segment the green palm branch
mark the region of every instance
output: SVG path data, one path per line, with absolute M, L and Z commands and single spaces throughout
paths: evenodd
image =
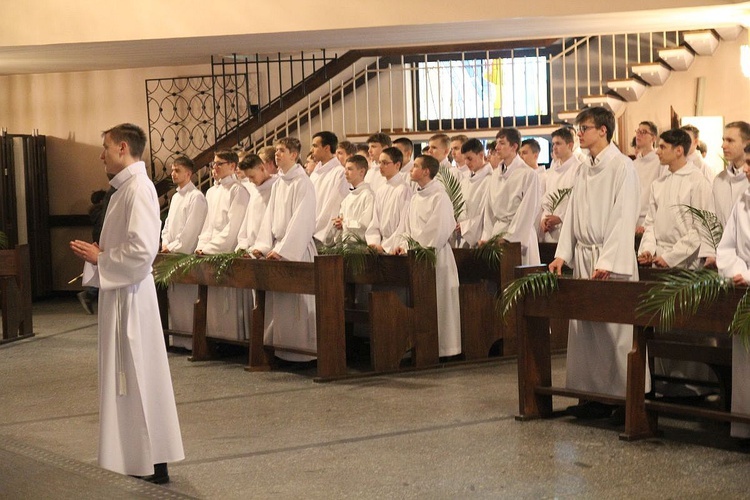
M 674 272 L 664 273 L 659 282 L 641 296 L 641 301 L 636 310 L 638 314 L 659 318 L 659 328 L 663 331 L 671 329 L 674 324 L 677 310 L 681 315 L 694 315 L 701 304 L 709 304 L 715 301 L 719 295 L 733 288 L 732 281 L 722 277 L 717 272 L 708 269 L 690 270 L 683 269 Z
M 550 213 L 550 214 L 554 214 L 555 211 L 565 199 L 569 196 L 572 191 L 572 188 L 561 188 L 554 192 L 547 195 L 547 199 L 543 205 L 544 209 Z
M 340 241 L 333 244 L 324 246 L 319 249 L 320 255 L 342 255 L 350 271 L 355 275 L 360 274 L 366 270 L 368 257 L 376 258 L 378 254 L 376 250 L 368 245 L 365 239 L 358 235 L 351 233 L 347 233 Z
M 9 240 L 7 236 L 4 232 L 0 231 L 0 249 L 7 249 L 9 245 Z
M 479 260 L 485 262 L 489 269 L 496 272 L 499 268 L 503 253 L 504 247 L 498 243 L 504 236 L 506 233 L 504 232 L 493 236 L 482 245 L 477 247 L 474 251 L 474 256 Z
M 434 267 L 436 266 L 437 257 L 435 248 L 422 246 L 417 240 L 407 235 L 404 235 L 409 249 L 415 253 L 415 260 L 419 262 L 423 261 Z
M 227 275 L 231 274 L 231 267 L 235 259 L 242 257 L 246 253 L 243 249 L 236 252 L 209 255 L 187 254 L 165 254 L 164 258 L 154 266 L 154 279 L 156 284 L 163 287 L 170 285 L 177 277 L 182 276 L 188 273 L 197 266 L 203 263 L 211 264 L 215 269 L 215 277 L 218 283 Z
M 554 273 L 547 271 L 532 274 L 513 280 L 503 291 L 498 304 L 502 309 L 502 315 L 505 319 L 509 313 L 518 302 L 530 293 L 534 296 L 548 296 L 558 289 L 558 276 Z
M 452 203 L 454 212 L 454 217 L 457 221 L 463 213 L 465 205 L 462 191 L 460 181 L 450 173 L 450 170 L 445 165 L 441 165 L 439 168 L 438 178 L 443 185 Z
M 746 291 L 742 298 L 739 302 L 731 323 L 729 327 L 730 335 L 739 335 L 746 349 L 750 351 L 750 295 Z
M 693 207 L 689 205 L 684 204 L 678 206 L 683 209 L 683 213 L 687 213 L 692 215 L 693 220 L 698 222 L 702 237 L 711 243 L 714 249 L 717 249 L 723 234 L 723 225 L 714 212 Z

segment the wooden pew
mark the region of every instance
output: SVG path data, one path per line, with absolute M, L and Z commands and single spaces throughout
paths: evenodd
M 375 372 L 384 373 L 398 370 L 405 353 L 411 351 L 411 368 L 423 368 L 437 365 L 439 361 L 439 346 L 437 330 L 437 305 L 435 268 L 426 262 L 416 260 L 415 253 L 410 251 L 407 257 L 384 255 L 367 259 L 365 271 L 355 274 L 347 266 L 345 277 L 351 297 L 355 285 L 371 285 L 404 288 L 409 301 L 405 305 L 394 290 L 372 290 L 369 295 L 369 307 L 367 311 L 348 307 L 346 313 L 347 321 L 354 323 L 368 323 L 370 327 L 371 364 Z
M 213 266 L 202 264 L 192 269 L 190 273 L 181 276 L 174 282 L 199 285 L 199 296 L 194 309 L 193 353 L 190 359 L 196 361 L 212 359 L 215 355 L 216 342 L 226 342 L 226 339 L 213 339 L 206 333 L 206 304 L 208 286 L 217 286 L 255 289 L 257 293 L 251 338 L 247 343 L 249 350 L 249 364 L 247 369 L 251 371 L 270 370 L 273 364 L 273 351 L 279 350 L 317 356 L 317 370 L 319 378 L 324 379 L 340 377 L 346 375 L 346 363 L 344 317 L 344 283 L 343 258 L 336 256 L 317 256 L 314 263 L 260 260 L 245 258 L 235 260 L 231 271 L 220 282 L 216 280 Z M 278 345 L 265 345 L 263 341 L 264 300 L 266 291 L 315 295 L 316 308 L 317 346 L 315 352 Z M 156 262 L 164 257 L 158 255 Z
M 491 270 L 484 261 L 476 259 L 474 249 L 453 249 L 458 271 L 460 285 L 459 289 L 461 313 L 462 351 L 465 360 L 473 360 L 488 359 L 492 346 L 501 341 L 500 355 L 511 356 L 516 354 L 516 346 L 514 318 L 504 321 L 496 304 L 498 294 L 513 280 L 515 267 L 521 266 L 521 245 L 517 242 L 504 244 L 503 255 L 499 270 Z
M 2 316 L 2 333 L 1 344 L 26 338 L 33 337 L 31 275 L 29 246 L 25 245 L 19 245 L 15 249 L 7 250 L 0 250 L 0 312 Z
M 634 440 L 656 435 L 658 412 L 666 412 L 729 421 L 750 423 L 750 415 L 739 414 L 662 402 L 644 400 L 647 328 L 656 326 L 657 319 L 639 315 L 635 312 L 641 297 L 654 283 L 647 282 L 592 281 L 560 278 L 559 290 L 548 297 L 526 297 L 515 310 L 518 330 L 519 421 L 553 416 L 552 396 L 564 396 L 613 404 L 624 404 L 626 409 L 625 430 L 620 439 Z M 551 365 L 548 329 L 550 318 L 557 318 L 630 324 L 635 325 L 632 351 L 628 354 L 627 388 L 625 398 L 553 387 L 551 383 Z M 696 316 L 679 316 L 675 325 L 677 329 L 689 327 L 691 331 L 713 334 L 726 333 L 735 309 L 745 290 L 736 288 L 728 297 L 722 297 L 710 306 L 700 308 Z M 527 268 L 518 270 L 520 274 L 531 270 Z

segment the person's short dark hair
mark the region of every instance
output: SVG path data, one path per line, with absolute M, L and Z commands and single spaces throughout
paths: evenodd
M 574 129 L 571 127 L 565 126 L 559 128 L 552 132 L 551 136 L 552 138 L 559 137 L 567 144 L 575 143 L 574 133 Z
M 469 139 L 462 144 L 461 151 L 462 154 L 465 154 L 469 152 L 472 152 L 476 154 L 483 154 L 485 150 L 484 147 L 479 139 L 473 138 Z
M 320 138 L 322 146 L 329 146 L 331 153 L 334 154 L 337 148 L 338 144 L 338 139 L 336 135 L 332 132 L 328 131 L 319 131 L 313 135 L 313 139 L 316 138 Z
M 359 153 L 363 153 L 366 157 L 369 153 L 369 148 L 367 143 L 359 143 L 357 144 L 356 145 L 356 152 Z
M 660 139 L 673 147 L 681 146 L 683 149 L 683 153 L 686 157 L 690 150 L 692 143 L 692 139 L 688 133 L 688 132 L 680 128 L 681 129 L 671 129 L 664 132 L 659 136 Z
M 459 134 L 450 137 L 450 142 L 459 141 L 460 141 L 462 145 L 470 138 L 464 134 Z
M 214 152 L 214 156 L 219 158 L 222 160 L 232 163 L 238 164 L 239 158 L 237 152 L 231 150 L 225 149 Z
M 592 120 L 596 128 L 606 127 L 606 136 L 607 142 L 611 142 L 614 133 L 616 120 L 613 112 L 608 109 L 600 106 L 587 108 L 578 114 L 575 120 L 576 125 L 588 120 Z
M 291 152 L 295 152 L 298 153 L 298 158 L 301 151 L 301 143 L 297 138 L 293 137 L 286 137 L 275 140 L 274 146 L 279 146 L 279 145 L 283 146 Z
M 406 137 L 400 137 L 393 141 L 393 145 L 399 144 L 403 146 L 410 151 L 413 152 L 414 148 L 413 142 L 409 139 Z
M 243 171 L 258 167 L 263 167 L 263 160 L 258 155 L 254 154 L 248 154 L 240 161 L 238 165 L 239 169 L 243 170 Z
M 368 160 L 363 155 L 356 154 L 346 159 L 346 163 L 350 163 L 354 164 L 357 168 L 366 170 L 369 168 L 369 164 Z
M 397 148 L 392 146 L 383 149 L 381 152 L 389 156 L 394 163 L 401 163 L 403 166 L 403 153 Z
M 639 124 L 640 127 L 642 125 L 648 127 L 653 136 L 656 137 L 658 136 L 658 131 L 657 127 L 653 122 L 649 121 L 641 121 Z
M 492 152 L 494 152 L 496 148 L 497 143 L 496 139 L 495 141 L 491 141 L 487 143 L 486 150 Z
M 137 125 L 129 123 L 122 123 L 102 132 L 102 137 L 109 135 L 112 140 L 117 143 L 124 142 L 128 144 L 129 150 L 132 157 L 141 160 L 144 151 L 147 139 L 145 132 Z
M 680 127 L 680 129 L 690 133 L 695 139 L 698 139 L 700 133 L 699 129 L 695 126 L 691 124 L 687 124 Z
M 184 167 L 194 173 L 195 171 L 195 165 L 192 159 L 184 155 L 180 155 L 173 160 L 173 164 L 179 165 Z
M 729 123 L 725 125 L 725 129 L 728 128 L 737 128 L 740 132 L 741 137 L 743 141 L 750 141 L 750 123 L 743 121 L 735 121 Z
M 369 144 L 374 142 L 382 145 L 383 146 L 388 147 L 392 146 L 392 142 L 391 138 L 388 134 L 382 133 L 374 133 L 368 137 L 367 141 L 365 141 Z
M 343 149 L 345 152 L 347 156 L 351 156 L 355 154 L 357 151 L 356 145 L 350 141 L 344 140 L 343 141 L 339 141 L 338 145 L 336 149 Z
M 431 179 L 434 179 L 437 174 L 439 170 L 439 163 L 433 156 L 425 155 L 420 157 L 422 160 L 422 164 L 423 168 L 429 169 Z
M 702 155 L 705 155 L 707 152 L 707 147 L 706 143 L 702 141 L 698 141 L 696 148 Z
M 520 148 L 521 139 L 521 135 L 517 128 L 501 128 L 496 135 L 496 139 L 505 138 L 511 145 L 515 145 Z
M 750 154 L 750 142 L 747 142 L 749 143 L 745 146 L 744 151 L 746 154 Z
M 529 146 L 533 153 L 537 154 L 541 152 L 541 148 L 538 141 L 537 140 L 533 138 L 522 140 L 521 147 L 525 146 Z
M 424 146 L 421 151 L 423 155 L 427 154 L 429 151 L 429 145 L 425 146 Z
M 106 195 L 106 191 L 102 189 L 91 192 L 90 201 L 93 205 L 97 205 L 102 203 Z

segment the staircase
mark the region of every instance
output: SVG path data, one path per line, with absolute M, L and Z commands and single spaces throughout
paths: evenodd
M 558 54 L 550 58 L 553 109 L 558 119 L 564 122 L 572 122 L 582 108 L 589 106 L 603 106 L 614 112 L 618 118 L 625 110 L 628 102 L 638 101 L 647 91 L 649 87 L 663 86 L 674 71 L 688 71 L 697 56 L 710 56 L 715 52 L 721 40 L 735 40 L 742 31 L 741 25 L 736 27 L 693 31 L 594 36 L 560 42 L 561 46 Z

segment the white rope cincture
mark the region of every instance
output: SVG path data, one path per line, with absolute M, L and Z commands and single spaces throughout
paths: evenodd
M 122 349 L 122 319 L 121 296 L 121 289 L 117 288 L 116 291 L 116 312 L 115 338 L 116 348 L 116 364 L 117 380 L 118 396 L 127 396 L 126 376 L 124 368 Z

